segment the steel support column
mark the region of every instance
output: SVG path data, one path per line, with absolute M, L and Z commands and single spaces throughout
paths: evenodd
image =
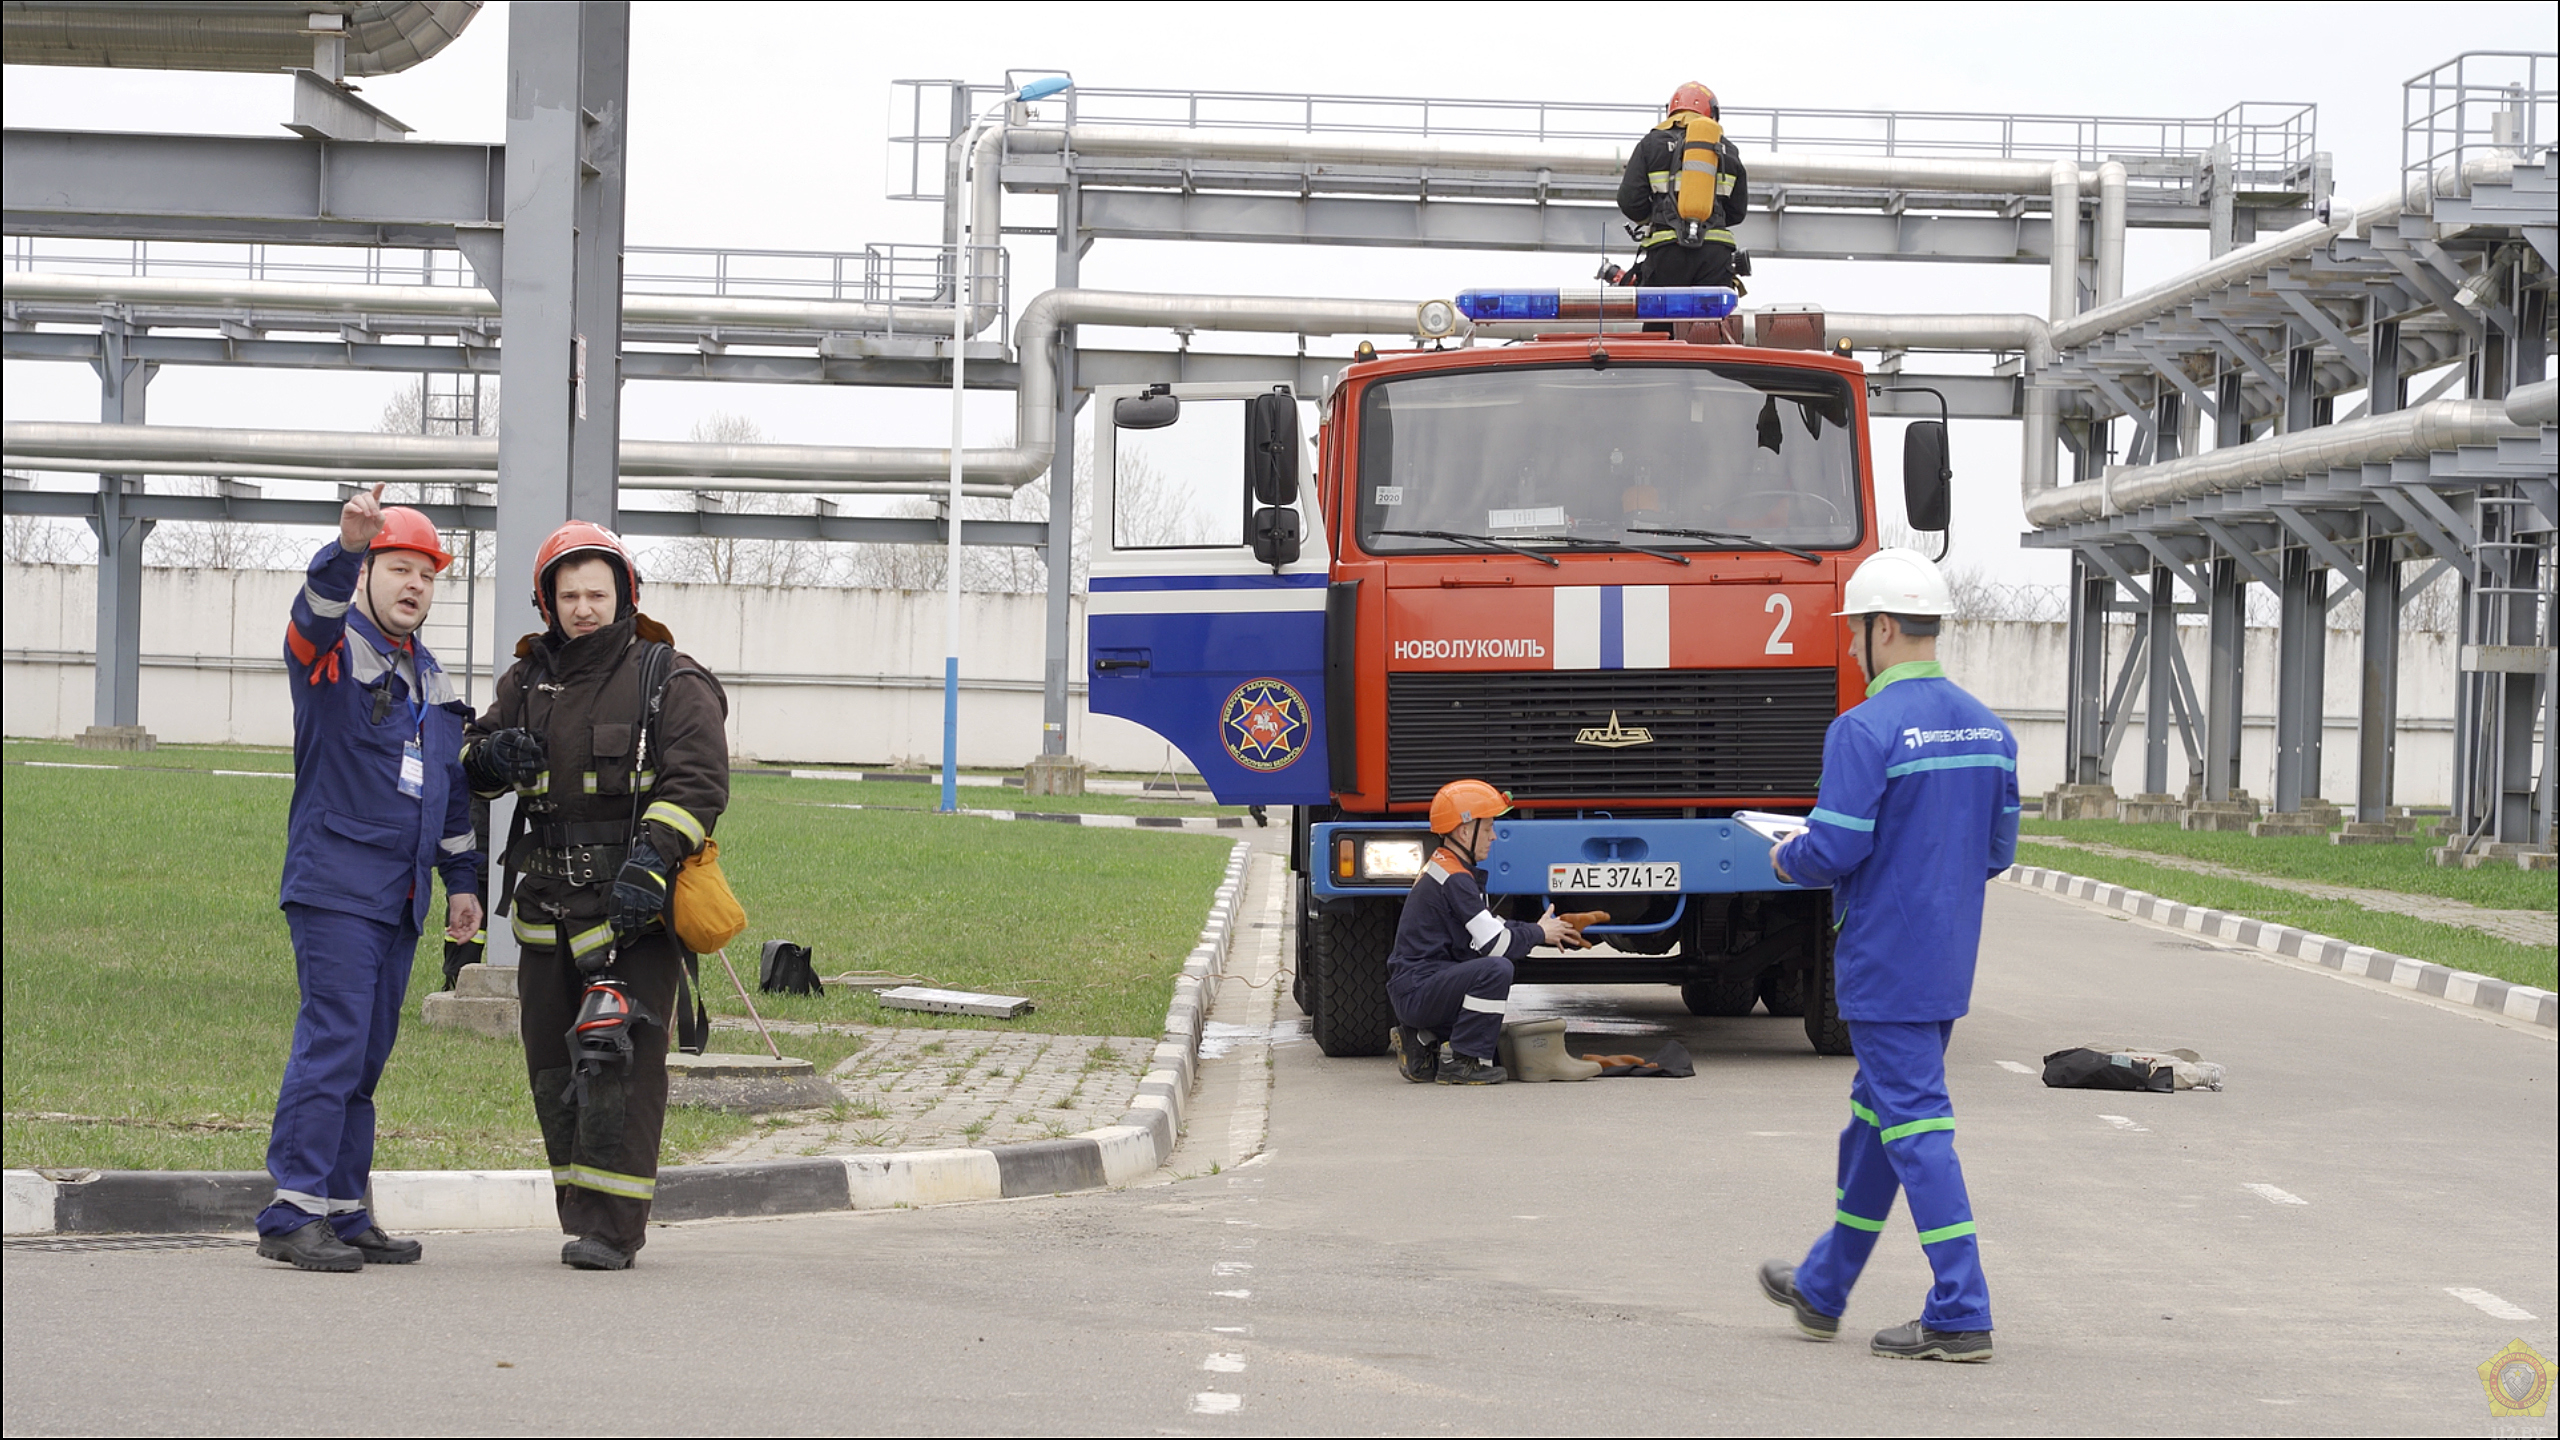
M 2316 347 L 2308 343 L 2294 345 L 2287 353 L 2287 387 L 2283 417 L 2283 432 L 2289 434 L 2297 433 L 2319 423 L 2317 385 L 2318 371 Z
M 2216 389 L 2215 424 L 2215 445 L 2217 449 L 2232 447 L 2246 442 L 2247 437 L 2244 407 L 2244 371 L 2227 370 L 2218 377 Z
M 2075 552 L 2072 558 L 2072 583 L 2069 616 L 2069 691 L 2066 703 L 2066 782 L 2078 784 L 2105 784 L 2105 740 L 2103 719 L 2106 685 L 2106 624 L 2114 587 L 2113 579 Z
M 2149 647 L 2144 720 L 2144 794 L 2167 793 L 2169 781 L 2168 756 L 2176 680 L 2172 659 L 2176 645 L 2175 578 L 2167 566 L 2156 566 L 2151 570 L 2148 615 Z
M 2515 844 L 2548 842 L 2550 817 L 2542 813 L 2533 771 L 2536 753 L 2534 730 L 2546 688 L 2545 674 L 2509 671 L 2489 675 L 2492 755 L 2485 757 L 2490 777 L 2490 839 Z M 2493 527 L 2498 541 L 2480 546 L 2482 607 L 2488 620 L 2481 628 L 2481 640 L 2488 645 L 2527 648 L 2550 643 L 2540 623 L 2542 607 L 2551 603 L 2541 571 L 2542 545 L 2521 531 L 2522 506 L 2514 504 L 2482 504 L 2484 543 Z
M 548 533 L 573 516 L 609 525 L 616 520 L 621 282 L 629 8 L 618 0 L 579 0 L 568 4 L 516 5 L 510 13 L 507 137 L 517 163 L 508 167 L 501 307 L 507 343 L 500 350 L 507 414 L 500 442 L 497 575 L 503 608 L 497 626 L 502 637 L 510 623 L 539 623 L 525 598 L 536 552 Z
M 125 514 L 128 486 L 138 493 L 143 477 L 101 474 L 96 513 L 88 519 L 99 545 L 96 581 L 94 726 L 127 727 L 138 726 L 142 568 L 144 544 L 155 522 Z M 101 383 L 101 422 L 112 424 L 145 423 L 146 389 L 158 366 L 126 357 L 127 328 L 121 320 L 102 321 L 102 351 L 95 367 Z
M 2406 407 L 2406 385 L 2400 350 L 2400 322 L 2393 320 L 2375 320 L 2368 329 L 2369 364 L 2367 414 L 2377 416 L 2395 412 Z
M 2361 655 L 2356 820 L 2376 824 L 2386 819 L 2392 796 L 2396 758 L 2399 616 L 2401 600 L 2401 575 L 2393 537 L 2370 537 L 2365 545 L 2363 598 L 2364 612 Z
M 2298 812 L 2304 799 L 2319 795 L 2320 734 L 2323 683 L 2322 648 L 2325 640 L 2326 572 L 2314 568 L 2308 549 L 2289 545 L 2281 551 L 2274 792 L 2272 809 L 2278 812 Z
M 1077 383 L 1077 326 L 1065 325 L 1058 334 L 1058 406 L 1049 487 L 1047 602 L 1044 623 L 1043 708 L 1040 754 L 1066 754 L 1070 674 L 1074 645 L 1072 614 Z M 1058 194 L 1056 286 L 1063 289 L 1078 285 L 1081 255 L 1087 243 L 1081 231 L 1079 188 L 1071 183 Z
M 2211 560 L 2210 592 L 2207 598 L 2210 673 L 2207 677 L 2204 770 L 2205 800 L 2229 801 L 2240 788 L 2244 669 L 2246 581 L 2237 562 L 2225 555 Z

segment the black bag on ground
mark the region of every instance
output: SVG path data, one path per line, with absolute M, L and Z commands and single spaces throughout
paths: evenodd
M 812 966 L 811 951 L 808 947 L 778 940 L 766 942 L 762 949 L 759 988 L 763 992 L 802 995 L 823 994 L 823 987 Z
M 2042 1083 L 2051 1088 L 2077 1088 L 2118 1091 L 2168 1093 L 2175 1087 L 2175 1069 L 2122 1055 L 2075 1047 L 2045 1055 Z

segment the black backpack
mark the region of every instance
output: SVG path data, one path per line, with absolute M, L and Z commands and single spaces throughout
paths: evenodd
M 802 995 L 823 995 L 823 984 L 814 973 L 811 948 L 786 941 L 767 941 L 762 948 L 759 988 L 763 992 Z

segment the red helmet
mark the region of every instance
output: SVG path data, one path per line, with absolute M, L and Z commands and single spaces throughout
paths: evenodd
M 603 555 L 619 572 L 626 584 L 626 601 L 637 608 L 641 576 L 627 547 L 613 531 L 591 522 L 574 519 L 555 530 L 538 550 L 535 570 L 534 599 L 538 610 L 547 621 L 553 619 L 552 578 L 559 565 L 579 556 Z
M 1671 113 L 1688 112 L 1700 114 L 1713 118 L 1718 118 L 1717 100 L 1713 92 L 1699 82 L 1692 81 L 1679 85 L 1665 108 Z
M 370 543 L 369 551 L 404 550 L 414 551 L 429 556 L 438 574 L 450 565 L 453 557 L 442 545 L 440 536 L 434 524 L 418 510 L 403 506 L 391 506 L 382 510 L 383 528 Z

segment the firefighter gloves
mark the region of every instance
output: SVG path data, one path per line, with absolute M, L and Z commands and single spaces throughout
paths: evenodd
M 613 886 L 610 924 L 618 940 L 638 933 L 663 917 L 669 896 L 670 863 L 661 856 L 645 831 L 635 840 Z
M 496 731 L 466 748 L 462 764 L 474 791 L 491 792 L 531 785 L 540 779 L 548 764 L 546 748 L 540 737 L 525 729 L 517 728 Z

